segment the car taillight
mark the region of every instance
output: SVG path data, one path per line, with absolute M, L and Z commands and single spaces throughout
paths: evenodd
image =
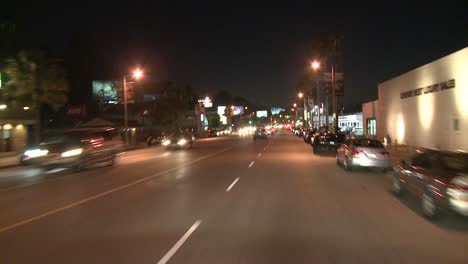
M 390 153 L 388 151 L 385 151 L 381 152 L 382 155 L 388 158 L 389 156 L 390 158 Z
M 365 156 L 367 157 L 366 153 L 364 151 L 360 150 L 353 150 L 352 155 L 355 157 L 360 157 Z

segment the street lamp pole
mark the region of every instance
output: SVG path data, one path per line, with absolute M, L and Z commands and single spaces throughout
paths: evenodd
M 124 74 L 123 78 L 123 82 L 124 104 L 124 120 L 125 138 L 125 143 L 127 147 L 129 142 L 128 127 L 128 118 L 127 99 L 127 88 L 126 77 Z

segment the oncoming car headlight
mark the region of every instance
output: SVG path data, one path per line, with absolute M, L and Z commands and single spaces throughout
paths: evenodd
M 171 142 L 171 141 L 167 139 L 163 141 L 162 144 L 162 145 L 166 146 L 170 144 Z
M 179 145 L 183 145 L 187 143 L 187 140 L 185 139 L 180 139 L 177 144 Z
M 78 155 L 82 153 L 82 149 L 80 148 L 76 148 L 78 149 L 74 149 L 66 151 L 61 154 L 62 157 L 69 157 Z
M 24 152 L 24 155 L 30 158 L 34 158 L 44 156 L 48 154 L 48 150 L 36 149 L 32 149 Z

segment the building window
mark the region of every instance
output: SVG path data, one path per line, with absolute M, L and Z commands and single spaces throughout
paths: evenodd
M 366 119 L 367 127 L 367 134 L 370 135 L 375 136 L 376 134 L 376 119 L 374 118 L 368 118 Z
M 454 118 L 453 121 L 453 129 L 454 131 L 458 131 L 460 130 L 459 125 L 459 120 L 458 118 Z

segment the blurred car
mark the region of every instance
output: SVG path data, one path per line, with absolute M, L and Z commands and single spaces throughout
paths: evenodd
M 314 154 L 326 151 L 335 151 L 345 142 L 346 136 L 345 134 L 339 133 L 336 134 L 331 132 L 322 132 L 320 133 L 314 133 L 313 140 L 311 140 L 311 144 L 313 148 L 313 152 L 316 153 Z
M 46 139 L 38 145 L 25 151 L 21 157 L 22 164 L 32 164 L 39 165 L 45 169 L 62 168 L 71 168 L 78 172 L 87 167 L 102 163 L 108 163 L 108 165 L 114 165 L 116 156 L 122 149 L 123 143 L 120 139 L 114 140 L 111 131 L 101 130 L 83 130 L 81 131 L 71 131 L 58 136 L 52 136 Z
M 312 137 L 313 138 L 316 132 L 316 129 L 307 129 L 304 134 L 303 136 L 304 142 L 309 143 L 313 142 L 312 141 Z
M 302 136 L 302 129 L 300 127 L 296 127 L 293 129 L 293 133 L 297 136 L 299 137 Z
M 216 130 L 217 129 L 209 128 L 207 131 L 207 136 L 210 137 L 214 137 L 218 136 L 218 134 Z
M 259 139 L 267 139 L 267 133 L 265 129 L 263 128 L 258 128 L 254 131 L 253 136 L 253 138 L 254 140 Z
M 381 170 L 384 174 L 391 165 L 390 155 L 389 153 L 382 143 L 382 142 L 376 139 L 362 138 L 351 138 L 346 140 L 337 151 L 336 160 L 337 164 L 342 164 L 346 170 L 351 170 L 356 167 L 366 167 L 377 168 Z
M 184 148 L 192 148 L 194 139 L 195 139 L 193 135 L 191 133 L 182 131 L 179 131 L 164 137 L 161 144 L 165 147 L 168 148 L 179 148 L 177 149 Z
M 434 150 L 422 150 L 409 161 L 401 160 L 398 165 L 393 168 L 392 189 L 396 195 L 407 193 L 415 197 L 419 198 L 422 211 L 426 217 L 432 218 L 444 210 L 452 210 L 464 216 L 468 216 L 468 153 L 464 152 L 453 152 Z

